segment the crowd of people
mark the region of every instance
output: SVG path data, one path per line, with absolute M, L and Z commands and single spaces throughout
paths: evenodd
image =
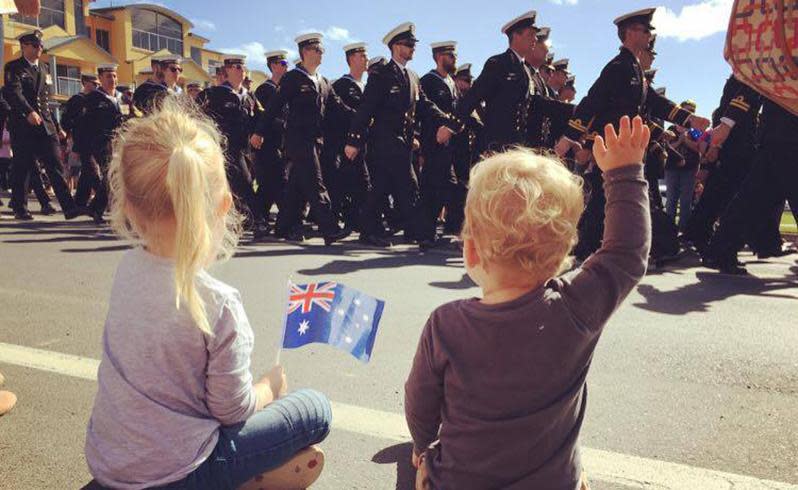
M 114 134 L 128 118 L 145 116 L 167 96 L 193 101 L 216 122 L 225 137 L 228 177 L 237 205 L 256 241 L 270 235 L 299 243 L 308 232 L 305 220 L 313 220 L 327 245 L 358 231 L 361 244 L 389 247 L 401 229 L 405 243 L 417 243 L 422 250 L 450 246 L 461 229 L 470 168 L 484 155 L 516 146 L 556 152 L 584 181 L 589 193 L 575 256 L 582 261 L 600 246 L 604 207 L 600 173 L 588 151 L 602 124 L 625 115 L 643 115 L 654 134 L 645 165 L 655 211 L 653 260 L 658 264 L 679 253 L 680 244 L 696 248 L 708 265 L 732 273 L 745 273 L 734 255 L 747 242 L 760 257 L 792 252 L 783 247 L 777 224 L 788 192 L 761 214 L 739 218 L 743 206 L 738 206 L 712 247 L 709 241 L 720 218 L 737 193 L 753 164 L 765 130 L 788 139 L 793 116 L 730 76 L 712 122 L 695 114 L 695 103 L 687 100 L 677 105 L 666 98 L 664 88 L 654 88 L 655 37 L 651 20 L 654 9 L 644 9 L 615 19 L 622 47 L 618 56 L 610 61 L 578 105 L 567 59 L 555 60 L 546 43 L 552 29 L 538 26 L 535 12 L 527 12 L 502 27 L 509 49 L 489 59 L 475 80 L 469 64 L 458 64 L 456 41 L 431 43 L 434 68 L 420 78 L 405 65 L 414 58 L 417 41 L 413 23 L 400 24 L 383 38 L 392 55 L 369 59 L 364 42 L 343 47 L 350 72 L 331 83 L 318 72 L 325 53 L 321 33 L 302 34 L 296 40 L 301 60 L 290 70 L 285 50 L 265 53 L 271 77 L 251 92 L 244 57 L 229 55 L 218 70 L 215 85 L 204 89 L 194 82 L 181 87 L 181 57 L 170 55 L 152 58 L 152 77 L 134 90 L 116 85 L 116 66 L 101 65 L 97 74 L 82 74 L 83 91 L 70 99 L 57 122 L 47 103 L 47 91 L 37 63 L 42 47 L 39 31 L 21 36 L 22 57 L 7 64 L 1 109 L 8 121 L 14 158 L 6 184 L 12 187 L 11 207 L 17 220 L 34 219 L 27 209 L 27 189 L 33 190 L 45 215 L 55 213 L 41 181 L 49 181 L 66 219 L 89 213 L 100 224 L 108 204 L 106 175 Z M 762 105 L 788 126 L 765 125 L 758 114 Z M 60 173 L 64 162 L 69 176 L 77 173 L 74 195 Z M 70 152 L 60 152 L 58 143 L 69 135 Z M 667 202 L 663 207 L 658 182 L 666 182 Z

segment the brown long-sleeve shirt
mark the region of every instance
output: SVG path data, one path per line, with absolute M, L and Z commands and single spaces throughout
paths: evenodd
M 606 322 L 645 273 L 651 238 L 647 188 L 642 167 L 636 165 L 605 172 L 606 214 L 603 247 L 577 268 L 514 300 L 500 304 L 484 304 L 477 298 L 455 301 L 434 310 L 423 331 L 405 389 L 405 413 L 416 449 L 422 450 L 438 440 L 426 459 L 432 484 L 437 489 L 513 489 L 572 490 L 577 488 L 581 471 L 578 437 L 585 414 L 587 396 L 586 377 L 597 341 Z

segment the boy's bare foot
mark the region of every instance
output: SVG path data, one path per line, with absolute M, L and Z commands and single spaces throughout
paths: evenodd
M 280 467 L 265 473 L 256 476 L 241 486 L 238 490 L 294 490 L 305 489 L 315 482 L 321 474 L 325 460 L 323 451 L 317 446 L 311 446 L 300 451 Z

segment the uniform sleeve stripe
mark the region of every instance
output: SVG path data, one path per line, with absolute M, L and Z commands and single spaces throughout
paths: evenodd
M 750 105 L 742 103 L 740 103 L 736 101 L 732 101 L 731 103 L 730 101 L 730 106 L 733 107 L 740 109 L 746 112 L 750 110 Z
M 587 128 L 578 120 L 570 120 L 569 122 L 569 126 L 574 129 L 578 130 L 579 132 L 583 133 L 587 131 Z
M 667 118 L 669 120 L 674 120 L 680 109 L 678 106 L 674 106 L 671 110 Z

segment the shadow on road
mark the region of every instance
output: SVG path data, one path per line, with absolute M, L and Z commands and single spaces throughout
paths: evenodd
M 716 273 L 700 272 L 696 274 L 697 281 L 670 291 L 662 291 L 651 285 L 645 284 L 639 285 L 637 290 L 645 299 L 646 303 L 637 303 L 633 305 L 644 310 L 673 315 L 682 315 L 687 313 L 708 311 L 711 304 L 722 301 L 738 295 L 761 296 L 771 298 L 798 299 L 797 294 L 782 294 L 778 291 L 798 288 L 798 281 L 787 279 L 762 279 L 750 276 L 736 277 Z
M 444 289 L 457 290 L 463 290 L 471 288 L 477 286 L 466 273 L 463 273 L 462 278 L 457 281 L 436 281 L 428 283 L 430 286 Z
M 411 464 L 412 444 L 408 442 L 396 445 L 383 449 L 372 457 L 372 462 L 380 464 L 396 464 L 396 490 L 413 490 L 415 483 L 416 471 Z

